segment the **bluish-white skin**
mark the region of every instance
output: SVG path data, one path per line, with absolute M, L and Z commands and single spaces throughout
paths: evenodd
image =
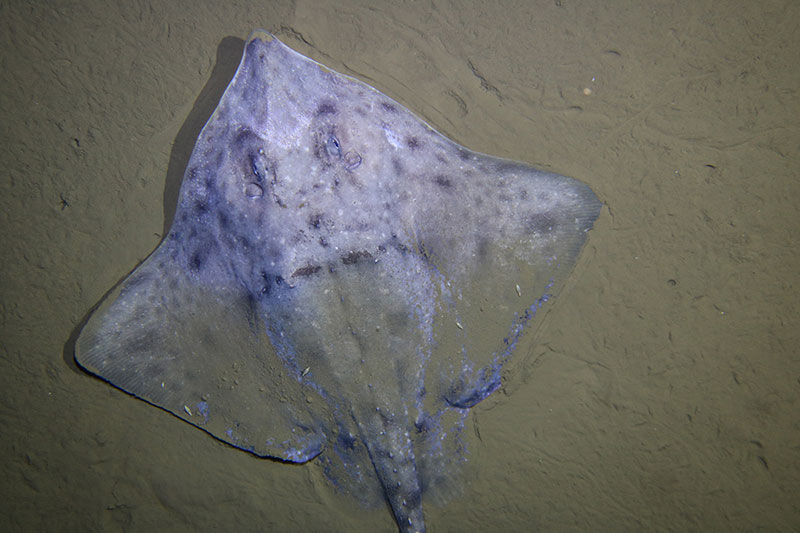
M 316 457 L 335 486 L 366 503 L 387 500 L 401 531 L 424 531 L 422 499 L 439 499 L 457 487 L 458 466 L 467 458 L 462 430 L 467 411 L 499 387 L 501 370 L 536 311 L 550 299 L 571 269 L 602 204 L 583 183 L 517 163 L 472 152 L 447 139 L 392 99 L 359 81 L 333 71 L 291 50 L 265 31 L 255 31 L 248 40 L 239 69 L 199 137 L 185 173 L 173 227 L 158 249 L 113 292 L 88 322 L 76 345 L 76 359 L 83 367 L 120 388 L 170 412 L 226 442 L 259 455 L 300 463 Z

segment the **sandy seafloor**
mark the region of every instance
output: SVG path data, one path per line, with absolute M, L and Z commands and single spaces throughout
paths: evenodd
M 0 531 L 396 531 L 388 509 L 363 510 L 334 492 L 314 465 L 293 466 L 255 458 L 216 441 L 196 429 L 81 372 L 71 361 L 75 338 L 93 305 L 157 246 L 175 209 L 177 190 L 195 138 L 236 68 L 244 37 L 261 26 L 300 52 L 383 90 L 459 143 L 477 151 L 519 160 L 586 181 L 606 203 L 573 276 L 538 328 L 522 344 L 499 392 L 472 410 L 470 461 L 462 495 L 443 506 L 425 505 L 428 531 L 797 531 L 800 527 L 800 251 L 800 67 L 800 5 L 790 0 L 755 2 L 674 1 L 631 2 L 354 2 L 332 2 L 0 2 L 1 129 L 0 158 L 0 284 Z

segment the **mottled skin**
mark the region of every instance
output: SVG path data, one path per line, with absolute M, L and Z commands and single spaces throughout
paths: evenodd
M 199 138 L 188 165 L 173 226 L 157 250 L 112 294 L 90 320 L 77 342 L 76 359 L 83 367 L 124 390 L 165 409 L 233 445 L 260 455 L 299 463 L 317 458 L 334 485 L 368 503 L 381 496 L 388 502 L 401 531 L 424 531 L 423 494 L 446 490 L 464 457 L 461 425 L 467 410 L 500 386 L 500 370 L 535 311 L 548 300 L 571 267 L 601 206 L 591 191 L 578 181 L 469 151 L 446 139 L 397 103 L 363 83 L 334 72 L 289 49 L 266 32 L 255 32 L 248 40 L 240 67 Z

